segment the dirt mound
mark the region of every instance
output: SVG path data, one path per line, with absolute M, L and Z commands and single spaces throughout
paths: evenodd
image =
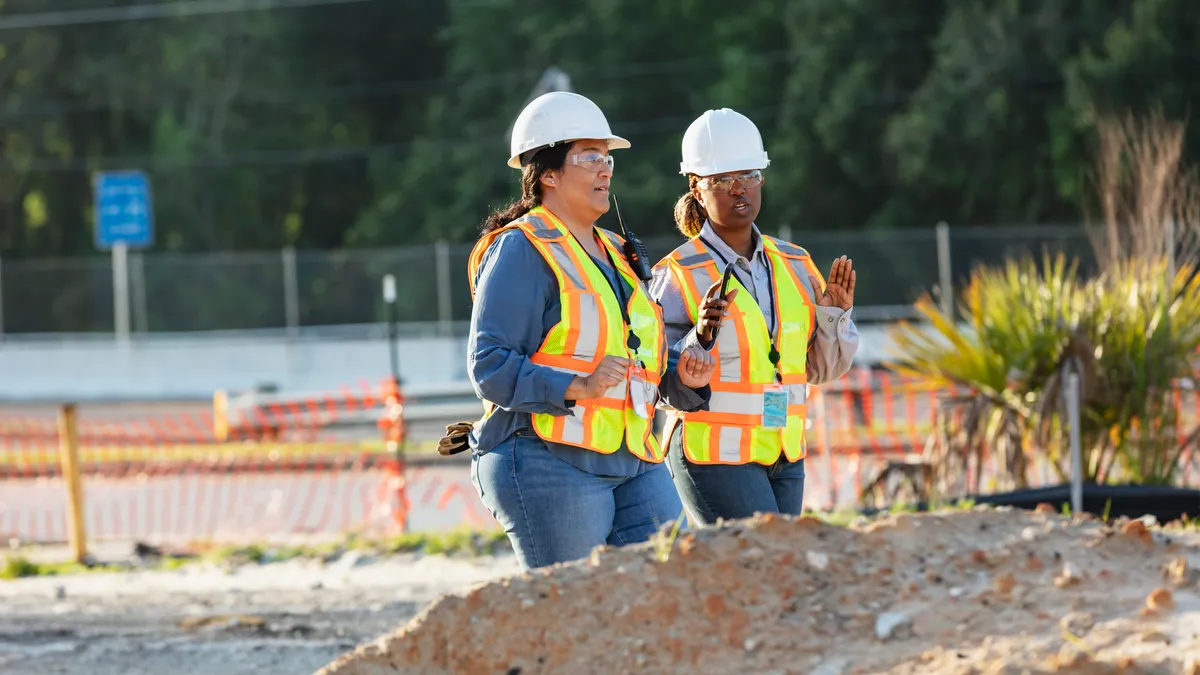
M 492 582 L 458 596 L 443 596 L 405 626 L 334 661 L 320 675 L 617 673 L 895 673 L 900 674 L 1151 673 L 1200 675 L 1200 598 L 1195 571 L 1200 565 L 1200 538 L 1192 533 L 1151 531 L 1137 521 L 1110 525 L 1048 514 L 980 509 L 972 512 L 894 516 L 856 528 L 838 528 L 812 518 L 762 517 L 680 536 L 669 550 L 663 541 L 618 549 L 596 549 L 590 559 Z

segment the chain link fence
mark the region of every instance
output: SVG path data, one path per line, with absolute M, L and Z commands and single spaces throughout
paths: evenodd
M 471 303 L 466 270 L 471 244 L 442 244 L 371 250 L 312 251 L 287 249 L 274 252 L 184 254 L 134 251 L 128 255 L 129 328 L 132 334 L 214 331 L 306 331 L 321 327 L 377 325 L 386 319 L 380 280 L 388 273 L 397 279 L 397 322 L 448 329 L 470 319 Z M 914 228 L 897 231 L 785 231 L 775 233 L 808 249 L 824 273 L 835 256 L 849 255 L 859 273 L 855 314 L 862 320 L 908 317 L 912 300 L 948 281 L 957 286 L 977 264 L 998 264 L 1015 256 L 1062 252 L 1079 258 L 1085 271 L 1094 261 L 1085 230 L 1080 226 Z M 114 333 L 114 264 L 106 256 L 64 259 L 0 259 L 0 335 L 34 337 L 45 334 Z M 680 243 L 679 237 L 661 237 L 645 241 L 651 259 L 658 260 Z

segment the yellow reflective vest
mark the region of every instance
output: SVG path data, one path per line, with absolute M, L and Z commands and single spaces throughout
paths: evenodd
M 774 464 L 783 452 L 791 462 L 806 456 L 805 443 L 807 387 L 806 367 L 808 348 L 816 327 L 815 304 L 804 281 L 810 274 L 818 279 L 823 293 L 825 283 L 806 250 L 783 241 L 763 235 L 763 249 L 771 268 L 771 288 L 775 302 L 775 326 L 767 326 L 765 315 L 753 296 L 733 275 L 729 286 L 739 290 L 714 345 L 717 365 L 710 384 L 712 395 L 707 409 L 688 413 L 671 411 L 664 433 L 664 443 L 681 424 L 685 456 L 695 464 Z M 699 236 L 682 245 L 657 265 L 667 267 L 680 289 L 694 326 L 699 319 L 698 308 L 706 290 L 723 277 L 724 265 Z M 764 391 L 770 389 L 787 393 L 786 426 L 764 426 Z M 778 371 L 771 361 L 772 337 L 779 356 Z
M 475 280 L 484 254 L 500 234 L 513 229 L 521 230 L 549 265 L 558 282 L 561 305 L 561 320 L 549 330 L 537 352 L 529 357 L 533 363 L 584 377 L 590 375 L 605 356 L 612 355 L 640 362 L 645 370 L 643 417 L 634 410 L 629 378 L 606 391 L 602 397 L 575 401 L 569 415 L 531 414 L 533 428 L 542 440 L 584 448 L 606 454 L 616 452 L 624 441 L 630 452 L 644 460 L 657 463 L 663 461 L 663 450 L 651 432 L 659 384 L 668 363 L 662 313 L 622 255 L 623 238 L 596 227 L 601 244 L 607 249 L 620 274 L 633 289 L 626 306 L 631 326 L 640 343 L 636 351 L 627 347 L 628 328 L 620 310 L 619 299 L 608 279 L 562 222 L 545 207 L 539 206 L 515 221 L 482 237 L 472 252 L 469 263 L 470 290 L 475 293 Z M 485 401 L 488 416 L 495 406 Z

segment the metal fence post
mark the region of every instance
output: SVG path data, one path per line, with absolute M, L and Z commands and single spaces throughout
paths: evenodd
M 948 317 L 952 317 L 954 309 L 954 294 L 952 277 L 950 243 L 950 233 L 948 224 L 943 221 L 937 224 L 936 229 L 937 256 L 938 262 L 940 297 L 940 303 L 943 314 Z
M 286 246 L 281 251 L 284 292 L 285 321 L 288 337 L 294 337 L 298 334 L 299 320 L 299 309 L 296 250 L 290 246 Z
M 438 314 L 439 330 L 442 335 L 447 335 L 451 333 L 452 314 L 451 276 L 450 263 L 450 246 L 446 240 L 438 240 L 435 244 L 436 278 L 438 306 Z
M 129 340 L 130 327 L 128 249 L 126 242 L 118 241 L 113 244 L 111 251 L 113 294 L 114 309 L 113 314 L 115 339 L 119 344 L 127 345 Z
M 1065 379 L 1065 387 L 1063 391 L 1069 427 L 1069 445 L 1071 464 L 1070 494 L 1072 514 L 1078 514 L 1083 512 L 1083 465 L 1080 432 L 1081 403 L 1080 398 L 1080 376 L 1073 366 L 1067 373 Z
M 144 252 L 138 251 L 133 254 L 130 276 L 130 284 L 133 301 L 133 331 L 139 333 L 146 333 L 148 329 L 147 300 L 144 267 Z

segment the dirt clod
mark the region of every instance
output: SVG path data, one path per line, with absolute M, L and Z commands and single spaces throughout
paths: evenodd
M 1146 601 L 1146 607 L 1152 610 L 1159 611 L 1173 608 L 1175 604 L 1171 591 L 1165 588 L 1157 588 L 1148 595 Z

